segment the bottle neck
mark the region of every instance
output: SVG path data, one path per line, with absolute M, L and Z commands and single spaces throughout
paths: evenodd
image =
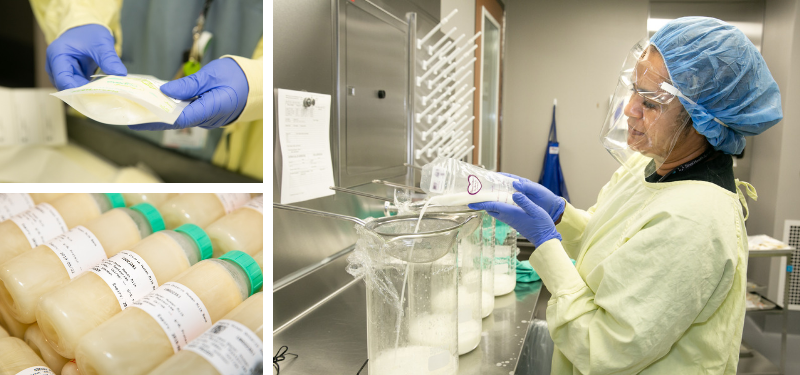
M 177 242 L 183 251 L 187 259 L 190 267 L 200 261 L 202 256 L 199 248 L 194 240 L 188 235 L 184 233 L 178 232 L 171 230 L 165 230 L 161 232 L 168 236 L 176 242 Z
M 153 233 L 152 228 L 149 222 L 145 216 L 141 213 L 135 210 L 127 208 L 119 208 L 117 209 L 122 210 L 133 220 L 137 227 L 142 240 Z
M 242 300 L 243 301 L 247 299 L 250 295 L 250 284 L 249 277 L 241 267 L 232 261 L 224 259 L 210 259 L 210 261 L 213 261 L 221 265 L 228 271 L 231 276 L 235 281 L 238 287 Z
M 101 193 L 88 193 L 93 199 L 100 213 L 100 214 L 104 213 L 113 209 L 113 205 L 105 194 Z

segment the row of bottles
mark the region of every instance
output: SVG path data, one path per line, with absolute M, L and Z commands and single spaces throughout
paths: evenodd
M 35 374 L 117 374 L 184 373 L 177 370 L 224 374 L 244 374 L 263 364 L 262 302 L 263 236 L 263 196 L 244 194 L 0 194 L 0 237 L 0 375 Z

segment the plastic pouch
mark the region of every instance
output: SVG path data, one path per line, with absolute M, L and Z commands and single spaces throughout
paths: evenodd
M 161 123 L 174 124 L 181 112 L 191 102 L 171 98 L 160 92 L 160 86 L 167 82 L 162 81 L 152 76 L 142 75 L 129 75 L 127 76 L 91 76 L 99 78 L 80 87 L 60 91 L 52 94 L 66 103 L 82 114 L 98 122 L 113 125 L 131 125 L 156 122 Z
M 515 190 L 513 186 L 514 179 L 455 159 L 441 157 L 437 157 L 434 161 L 424 166 L 421 176 L 420 187 L 431 196 L 431 203 L 447 206 L 460 206 L 478 202 L 495 201 L 511 204 L 515 204 L 511 198 Z

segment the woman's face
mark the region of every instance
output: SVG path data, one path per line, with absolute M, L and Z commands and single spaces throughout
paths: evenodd
M 624 110 L 625 114 L 628 118 L 628 128 L 627 143 L 634 150 L 646 156 L 651 157 L 662 162 L 667 158 L 676 142 L 676 137 L 683 132 L 686 122 L 681 115 L 683 107 L 677 97 L 666 104 L 662 104 L 642 96 L 634 92 Z M 667 81 L 668 73 L 662 57 L 652 45 L 644 53 L 636 65 L 634 81 L 634 87 L 636 91 L 657 91 L 661 82 Z

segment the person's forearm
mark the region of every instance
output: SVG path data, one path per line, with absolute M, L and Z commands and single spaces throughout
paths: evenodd
M 90 24 L 99 24 L 109 29 L 116 41 L 116 49 L 119 54 L 121 43 L 120 11 L 122 4 L 122 0 L 30 0 L 33 12 L 44 34 L 48 44 L 57 38 L 65 31 L 75 27 Z
M 226 55 L 221 58 L 231 58 L 237 63 L 245 74 L 248 84 L 248 92 L 246 105 L 242 112 L 238 117 L 237 122 L 247 122 L 257 120 L 263 118 L 263 59 L 250 59 L 238 56 Z

